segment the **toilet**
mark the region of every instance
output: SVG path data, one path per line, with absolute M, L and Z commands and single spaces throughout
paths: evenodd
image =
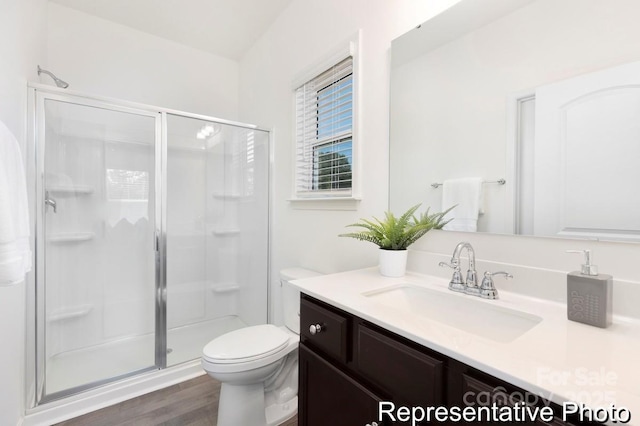
M 202 366 L 209 375 L 222 383 L 221 387 L 218 412 L 218 426 L 276 426 L 297 414 L 298 372 L 299 314 L 300 292 L 288 283 L 293 280 L 319 276 L 316 272 L 300 268 L 289 268 L 281 271 L 282 301 L 285 326 L 280 327 L 270 324 L 251 326 L 233 331 L 218 337 L 207 344 L 203 349 Z

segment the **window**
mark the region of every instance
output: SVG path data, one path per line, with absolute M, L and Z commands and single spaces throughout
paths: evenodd
M 296 89 L 296 197 L 352 197 L 353 179 L 353 107 L 354 101 L 353 58 L 349 56 Z
M 145 171 L 126 170 L 118 169 L 106 169 L 106 179 L 107 199 L 111 201 L 148 201 L 149 187 L 149 173 Z

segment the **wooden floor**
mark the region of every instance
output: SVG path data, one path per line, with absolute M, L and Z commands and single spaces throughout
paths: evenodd
M 102 409 L 58 424 L 62 426 L 111 426 L 115 425 L 146 426 L 156 425 L 171 426 L 217 426 L 217 403 L 219 398 L 220 384 L 208 376 L 204 375 L 194 379 Z M 282 426 L 297 426 L 297 416 L 282 424 Z M 236 425 L 240 426 L 252 426 L 250 425 Z

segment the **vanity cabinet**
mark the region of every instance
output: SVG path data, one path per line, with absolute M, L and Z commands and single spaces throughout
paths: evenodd
M 299 426 L 341 425 L 358 426 L 372 425 L 411 424 L 407 422 L 377 422 L 379 401 L 392 401 L 396 406 L 423 407 L 489 405 L 493 403 L 512 406 L 521 401 L 534 407 L 540 407 L 550 403 L 527 393 L 523 390 L 339 309 L 304 294 L 301 299 L 300 319 L 301 323 L 299 362 L 300 368 L 299 407 Z M 574 425 L 557 417 L 551 422 L 538 421 L 518 424 L 542 426 Z M 558 416 L 560 407 L 551 404 Z
M 445 364 L 444 357 L 399 336 L 395 336 L 376 326 L 308 296 L 303 296 L 301 302 L 301 341 L 299 355 L 300 374 L 299 413 L 299 426 L 332 425 L 372 425 L 378 417 L 378 402 L 392 400 L 396 404 L 411 406 L 438 406 L 444 404 L 444 392 Z M 393 423 L 377 422 L 380 426 Z

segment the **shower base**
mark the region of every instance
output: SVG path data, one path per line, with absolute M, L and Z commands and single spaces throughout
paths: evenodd
M 45 387 L 47 394 L 50 395 L 93 383 L 98 383 L 155 365 L 154 351 L 155 337 L 152 333 L 62 353 L 51 357 L 47 362 Z M 221 318 L 200 322 L 167 330 L 167 367 L 200 358 L 203 347 L 211 340 L 227 332 L 248 326 L 238 316 L 229 316 Z

